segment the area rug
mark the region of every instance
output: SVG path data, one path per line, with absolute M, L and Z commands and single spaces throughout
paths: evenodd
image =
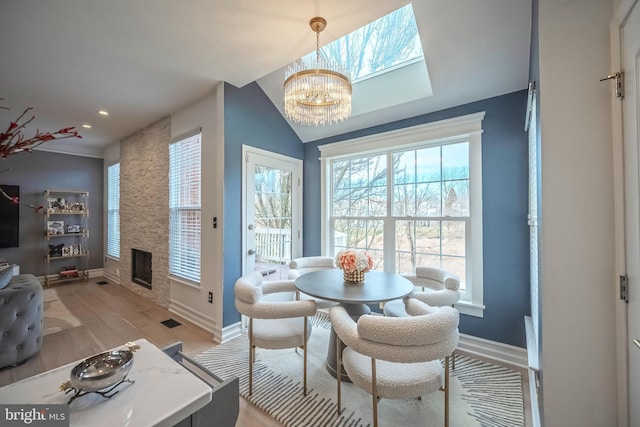
M 56 289 L 50 288 L 44 290 L 44 306 L 43 335 L 45 336 L 50 334 L 77 327 L 82 325 L 82 323 L 78 318 L 73 315 L 59 298 Z
M 303 353 L 292 349 L 278 350 L 257 349 L 257 360 L 254 366 L 253 396 L 248 396 L 248 340 L 246 334 L 203 352 L 195 357 L 197 361 L 222 378 L 239 377 L 241 395 L 283 425 L 303 427 L 332 426 L 366 427 L 373 425 L 371 395 L 349 383 L 342 383 L 343 414 L 336 415 L 336 381 L 326 370 L 325 363 L 328 347 L 330 325 L 326 316 L 316 316 L 309 344 L 308 367 L 308 394 L 304 397 L 302 391 Z M 521 375 L 517 371 L 461 355 L 456 355 L 456 369 L 451 371 L 450 384 L 450 426 L 513 427 L 524 426 L 524 404 Z M 380 399 L 378 406 L 379 426 L 444 425 L 444 394 L 438 391 L 418 399 L 402 400 Z

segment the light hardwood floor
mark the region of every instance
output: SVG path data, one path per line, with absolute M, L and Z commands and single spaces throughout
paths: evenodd
M 46 335 L 40 351 L 21 366 L 0 369 L 0 387 L 37 374 L 90 356 L 140 338 L 145 338 L 160 347 L 179 341 L 183 341 L 183 351 L 189 355 L 195 355 L 215 345 L 211 334 L 169 311 L 117 284 L 97 285 L 102 278 L 93 278 L 88 281 L 72 282 L 54 287 L 59 298 L 74 316 L 82 322 L 81 326 Z M 276 427 L 281 425 L 241 397 L 240 410 L 237 426 L 248 427 Z M 169 329 L 159 322 L 170 318 L 174 319 L 182 325 Z
M 140 338 L 145 338 L 160 348 L 177 341 L 183 341 L 183 351 L 188 355 L 195 355 L 215 345 L 211 334 L 186 320 L 125 288 L 117 284 L 97 285 L 104 278 L 93 278 L 88 281 L 73 282 L 55 287 L 59 298 L 74 316 L 82 322 L 81 326 L 46 335 L 40 351 L 21 366 L 0 369 L 0 387 L 57 367 L 76 361 Z M 241 397 L 239 418 L 236 427 L 277 427 L 282 425 Z M 523 370 L 523 390 L 525 394 L 525 411 L 526 427 L 531 427 L 531 419 L 527 375 Z M 169 329 L 159 322 L 170 318 L 177 320 L 182 325 Z

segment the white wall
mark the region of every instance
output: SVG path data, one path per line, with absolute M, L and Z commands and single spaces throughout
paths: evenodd
M 541 278 L 543 401 L 543 422 L 546 427 L 582 426 L 612 426 L 616 424 L 615 314 L 613 206 L 613 190 L 610 97 L 610 84 L 598 81 L 609 73 L 609 22 L 612 16 L 613 0 L 590 0 L 572 1 L 540 0 L 540 82 L 542 201 L 541 228 Z
M 172 139 L 199 127 L 203 130 L 201 135 L 202 147 L 202 159 L 201 180 L 202 184 L 201 203 L 202 226 L 201 239 L 201 287 L 197 288 L 171 280 L 170 310 L 192 321 L 196 324 L 212 332 L 216 341 L 221 341 L 222 309 L 222 192 L 223 183 L 220 177 L 218 159 L 222 157 L 221 123 L 222 119 L 218 101 L 222 91 L 218 89 L 198 102 L 171 116 L 171 135 Z M 208 303 L 208 292 L 213 292 L 213 304 Z M 212 223 L 215 216 L 218 220 L 218 227 L 214 229 Z

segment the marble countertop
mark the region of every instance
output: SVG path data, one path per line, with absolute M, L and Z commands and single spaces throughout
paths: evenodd
M 118 387 L 119 392 L 109 400 L 97 394 L 92 393 L 76 398 L 69 406 L 70 426 L 87 427 L 107 427 L 120 426 L 124 427 L 165 426 L 172 426 L 203 407 L 212 400 L 212 390 L 210 386 L 176 362 L 151 343 L 144 339 L 134 341 L 141 347 L 134 354 L 134 362 L 127 378 L 136 383 L 122 383 Z M 67 403 L 73 394 L 58 391 L 58 387 L 69 378 L 71 370 L 79 361 L 66 365 L 0 388 L 0 402 L 20 404 L 58 404 Z M 115 349 L 125 349 L 124 345 Z

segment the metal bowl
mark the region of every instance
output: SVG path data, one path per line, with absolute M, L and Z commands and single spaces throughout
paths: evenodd
M 133 364 L 133 352 L 129 350 L 112 350 L 91 357 L 83 361 L 74 367 L 71 372 L 70 379 L 71 386 L 78 390 L 89 392 L 94 392 L 114 385 L 125 379 Z

